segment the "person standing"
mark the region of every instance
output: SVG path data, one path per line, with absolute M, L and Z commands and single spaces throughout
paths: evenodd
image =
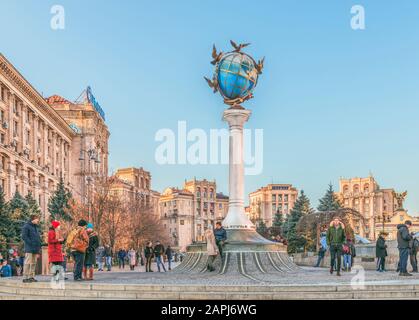
M 167 271 L 164 264 L 163 257 L 164 252 L 165 254 L 165 249 L 163 245 L 159 242 L 161 241 L 156 241 L 156 245 L 154 248 L 154 254 L 156 258 L 157 268 L 158 268 L 158 272 L 161 272 L 160 268 L 160 264 L 161 265 L 165 273 Z
M 344 267 L 343 265 L 343 270 L 349 272 L 351 271 L 352 264 L 352 260 L 354 247 L 352 243 L 351 239 L 347 239 L 344 243 L 342 247 L 343 259 Z
M 73 230 L 72 230 L 67 239 L 67 245 L 69 246 L 72 256 L 74 260 L 74 272 L 73 270 L 74 281 L 82 281 L 82 275 L 84 263 L 85 255 L 87 249 L 89 244 L 89 237 L 86 231 L 87 223 L 85 220 L 82 219 L 78 221 L 78 226 Z
M 380 272 L 384 272 L 385 270 L 385 260 L 388 254 L 387 253 L 387 246 L 385 242 L 385 238 L 386 234 L 384 232 L 380 232 L 379 236 L 376 243 L 376 249 L 377 267 L 377 271 Z
M 345 236 L 344 225 L 339 217 L 335 217 L 331 223 L 327 231 L 326 237 L 327 241 L 327 245 L 329 246 L 330 250 L 331 259 L 330 274 L 333 274 L 334 268 L 336 263 L 337 276 L 340 276 L 342 250 L 342 246 L 345 241 Z
M 112 267 L 112 262 L 113 252 L 111 247 L 107 245 L 105 247 L 105 264 L 107 268 L 107 271 L 111 271 Z
M 1 277 L 12 277 L 12 269 L 10 265 L 7 260 L 8 259 L 4 259 L 1 263 L 0 274 Z
M 172 250 L 170 245 L 168 245 L 168 247 L 166 249 L 165 254 L 167 258 L 168 262 L 168 270 L 171 270 L 171 265 L 173 254 L 173 250 Z
M 149 241 L 146 246 L 144 250 L 144 255 L 146 259 L 146 272 L 153 272 L 152 268 L 151 270 L 151 265 L 154 254 L 153 246 L 151 241 Z
M 97 248 L 96 253 L 96 263 L 98 266 L 98 271 L 103 271 L 103 268 L 105 256 L 105 247 L 102 245 L 101 245 Z
M 132 248 L 128 251 L 128 256 L 130 269 L 132 272 L 135 268 L 136 262 L 136 251 Z
M 38 282 L 35 278 L 35 270 L 36 264 L 39 254 L 41 247 L 41 240 L 40 235 L 38 229 L 38 225 L 40 220 L 38 215 L 34 214 L 30 216 L 30 221 L 27 222 L 22 229 L 22 239 L 24 242 L 25 259 L 24 264 L 24 272 L 23 270 L 24 277 L 23 282 L 25 283 Z
M 121 248 L 118 252 L 118 259 L 119 269 L 124 269 L 125 267 L 125 259 L 127 255 L 127 254 L 126 250 Z
M 215 271 L 214 262 L 219 252 L 216 242 L 215 236 L 213 231 L 209 229 L 205 229 L 205 236 L 207 244 L 207 252 L 208 256 L 207 265 L 207 270 L 211 272 Z
M 418 268 L 417 255 L 419 245 L 419 241 L 412 233 L 412 239 L 410 242 L 410 263 L 412 267 L 412 273 L 416 273 L 418 272 Z
M 411 276 L 413 275 L 407 272 L 407 264 L 409 256 L 410 250 L 410 242 L 412 239 L 412 235 L 408 232 L 412 225 L 412 223 L 410 220 L 406 220 L 405 224 L 399 224 L 397 227 L 398 231 L 397 232 L 397 240 L 399 252 L 399 272 L 400 270 L 399 276 Z
M 216 222 L 216 226 L 214 230 L 214 234 L 219 253 L 220 253 L 221 258 L 223 258 L 223 246 L 224 246 L 227 239 L 227 235 L 226 231 L 222 226 L 221 222 Z
M 320 245 L 319 249 L 317 262 L 315 266 L 315 267 L 319 267 L 322 261 L 323 260 L 328 247 L 327 244 L 326 234 L 322 233 L 321 236 L 320 241 Z
M 56 220 L 51 222 L 51 226 L 48 233 L 48 255 L 49 263 L 52 264 L 51 271 L 56 282 L 65 278 L 64 275 L 63 260 L 62 244 L 64 240 L 59 231 L 60 229 L 60 222 Z
M 87 232 L 89 238 L 89 242 L 88 246 L 86 250 L 84 265 L 83 274 L 85 280 L 93 280 L 94 266 L 94 264 L 96 260 L 96 249 L 98 248 L 99 244 L 99 239 L 97 234 L 93 229 L 93 224 L 89 223 L 86 228 L 86 232 Z

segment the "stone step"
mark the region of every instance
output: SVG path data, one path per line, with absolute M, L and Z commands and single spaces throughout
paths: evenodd
M 351 286 L 336 285 L 324 286 L 282 286 L 278 287 L 262 286 L 159 286 L 131 285 L 89 284 L 66 284 L 65 290 L 59 289 L 51 289 L 48 283 L 42 283 L 25 284 L 18 282 L 0 282 L 0 299 L 4 300 L 25 299 L 52 299 L 56 300 L 67 299 L 141 299 L 164 300 L 168 299 L 179 300 L 237 300 L 245 300 L 249 299 L 256 300 L 297 299 L 419 299 L 419 285 L 367 285 L 364 290 L 353 290 Z

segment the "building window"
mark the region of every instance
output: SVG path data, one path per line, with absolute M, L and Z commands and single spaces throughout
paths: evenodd
M 278 194 L 278 202 L 282 202 L 282 194 Z
M 276 203 L 276 196 L 274 193 L 272 196 L 272 202 L 275 203 Z
M 288 202 L 288 195 L 284 195 L 284 202 Z
M 1 133 L 0 136 L 0 143 L 3 144 L 5 143 L 5 134 Z
M 18 135 L 18 122 L 16 121 L 14 121 L 13 134 L 14 137 L 17 137 Z

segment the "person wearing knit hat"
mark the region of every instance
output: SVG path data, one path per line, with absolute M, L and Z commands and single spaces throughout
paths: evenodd
M 56 220 L 52 220 L 50 229 L 48 233 L 48 254 L 49 262 L 51 265 L 51 272 L 55 281 L 64 280 L 64 275 L 63 260 L 64 262 L 62 251 L 62 244 L 64 241 L 60 234 L 60 222 Z
M 86 280 L 93 280 L 93 275 L 94 267 L 93 267 L 96 261 L 96 250 L 99 246 L 99 239 L 97 233 L 93 231 L 93 225 L 92 223 L 88 223 L 86 229 L 89 239 L 89 243 L 86 252 L 83 272 L 85 281 Z M 89 272 L 89 276 L 87 276 L 87 272 Z

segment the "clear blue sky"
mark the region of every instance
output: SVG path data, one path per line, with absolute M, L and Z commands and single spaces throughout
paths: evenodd
M 110 131 L 110 168 L 141 166 L 152 172 L 154 189 L 161 191 L 168 186 L 181 186 L 185 178 L 204 177 L 217 180 L 219 190 L 227 192 L 227 166 L 159 166 L 154 159 L 154 152 L 158 144 L 153 138 L 159 128 L 176 128 L 178 120 L 186 120 L 189 128 L 222 128 L 221 114 L 224 107 L 220 97 L 212 94 L 201 76 L 211 74 L 210 55 L 213 42 L 226 51 L 230 39 L 253 42 L 248 52 L 256 57 L 266 56 L 265 68 L 255 92 L 255 98 L 245 105 L 254 111 L 248 127 L 264 129 L 264 169 L 262 175 L 246 177 L 246 193 L 270 182 L 291 183 L 308 194 L 314 207 L 331 181 L 336 189 L 339 177 L 366 176 L 372 172 L 381 186 L 410 191 L 405 205 L 410 213 L 419 213 L 419 1 L 353 1 L 339 0 L 311 1 L 180 0 L 154 1 L 83 1 L 79 0 L 29 1 L 0 0 L 0 50 L 44 96 L 59 94 L 68 99 L 74 100 L 87 85 L 91 85 L 97 99 L 105 110 Z M 366 31 L 355 31 L 350 28 L 350 8 L 356 4 L 364 5 L 366 12 Z M 55 4 L 64 5 L 67 24 L 65 30 L 54 31 L 50 27 L 50 7 Z

